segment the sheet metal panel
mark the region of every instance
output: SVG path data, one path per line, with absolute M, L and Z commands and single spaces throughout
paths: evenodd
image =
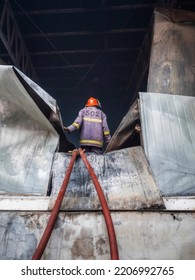
M 53 157 L 59 141 L 59 136 L 53 127 L 34 102 L 14 73 L 13 67 L 9 66 L 0 66 L 0 192 L 3 193 L 26 194 L 46 195 L 50 178 L 50 173 Z
M 140 124 L 139 110 L 138 105 L 138 100 L 136 100 L 132 105 L 129 110 L 125 116 L 122 120 L 117 129 L 113 135 L 110 142 L 109 143 L 106 148 L 106 152 L 108 152 L 133 146 L 137 146 L 137 143 L 139 143 L 139 134 L 135 132 L 135 128 L 134 130 L 136 124 Z
M 55 99 L 51 96 L 43 89 L 37 84 L 23 73 L 18 69 L 15 67 L 13 67 L 13 71 L 17 74 L 16 75 L 23 85 L 25 87 L 25 83 L 32 89 L 33 90 L 32 93 L 30 91 L 29 93 L 33 99 L 34 96 L 35 102 L 38 94 L 39 98 L 40 96 L 40 100 L 42 99 L 44 104 L 47 104 L 48 108 L 49 106 L 53 112 L 57 113 L 57 111 L 58 107 Z M 33 91 L 35 93 L 37 93 L 33 96 Z M 26 82 L 24 83 L 24 80 Z
M 115 210 L 119 209 L 121 210 L 134 209 L 163 208 L 164 204 L 154 180 L 144 153 L 142 148 L 140 146 L 120 150 L 107 153 L 103 155 L 86 154 L 99 180 L 108 203 L 110 209 Z M 77 158 L 70 179 L 65 195 L 62 207 L 62 209 L 83 210 L 93 210 L 101 209 L 101 207 L 96 190 L 85 166 L 81 158 Z M 52 195 L 55 196 L 58 194 L 60 188 L 68 165 L 70 161 L 70 155 L 56 152 L 52 169 Z
M 44 115 L 50 122 L 60 137 L 59 142 L 59 151 L 64 152 L 75 149 L 75 146 L 69 141 L 68 140 L 64 132 L 63 126 L 63 122 L 61 116 L 60 110 L 57 104 L 55 99 L 51 96 L 37 84 L 28 77 L 14 66 L 10 66 L 13 67 L 14 72 L 23 86 L 25 88 L 29 95 Z
M 195 97 L 187 96 L 151 93 L 140 93 L 140 100 L 141 118 L 144 147 L 147 156 L 155 176 L 158 185 L 163 195 L 195 195 Z

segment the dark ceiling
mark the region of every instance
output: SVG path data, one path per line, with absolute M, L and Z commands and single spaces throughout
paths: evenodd
M 133 85 L 138 78 L 135 74 L 135 69 L 140 58 L 140 53 L 144 47 L 144 39 L 151 29 L 154 7 L 164 7 L 195 10 L 194 1 L 156 1 L 148 0 L 144 1 L 118 0 L 51 0 L 44 1 L 38 0 L 29 1 L 25 0 L 9 0 L 10 5 L 21 35 L 21 39 L 24 43 L 27 53 L 30 57 L 28 64 L 33 70 L 31 76 L 25 71 L 18 58 L 15 62 L 10 54 L 9 48 L 17 53 L 17 46 L 5 46 L 5 42 L 0 41 L 0 57 L 7 64 L 13 64 L 29 76 L 53 97 L 56 99 L 65 125 L 69 125 L 75 118 L 79 110 L 84 106 L 87 99 L 91 96 L 98 98 L 102 105 L 104 111 L 107 115 L 109 126 L 113 134 L 136 95 L 136 90 L 146 91 L 147 75 L 147 65 L 142 65 L 145 69 L 145 73 L 139 83 L 138 88 Z M 0 6 L 1 10 L 1 32 L 8 33 L 2 22 L 6 20 L 2 18 L 3 10 L 7 1 L 1 0 Z M 76 143 L 73 136 L 69 136 L 70 140 Z

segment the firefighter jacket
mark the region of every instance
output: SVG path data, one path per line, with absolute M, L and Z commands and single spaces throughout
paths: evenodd
M 104 142 L 108 143 L 110 141 L 111 137 L 107 122 L 107 119 L 105 114 L 103 111 L 96 107 L 85 107 L 79 111 L 79 113 L 73 124 L 67 127 L 72 133 L 75 130 L 80 130 L 80 145 L 83 146 L 93 146 L 100 147 L 102 148 Z

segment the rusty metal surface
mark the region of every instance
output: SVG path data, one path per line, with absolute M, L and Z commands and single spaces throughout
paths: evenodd
M 122 210 L 133 209 L 163 208 L 164 204 L 155 183 L 142 148 L 140 146 L 120 150 L 107 153 L 103 155 L 86 154 L 99 180 L 108 203 L 109 209 L 124 209 Z M 99 200 L 94 186 L 86 168 L 81 158 L 77 158 L 70 179 L 65 195 L 62 207 L 62 209 L 85 210 L 93 210 L 101 208 Z M 70 160 L 70 155 L 63 153 L 57 153 L 56 152 L 52 169 L 52 196 L 54 196 L 58 193 L 65 175 L 65 172 Z
M 195 212 L 153 212 L 125 211 L 123 212 L 111 212 L 116 234 L 119 251 L 119 258 L 122 260 L 142 260 L 146 259 L 151 260 L 195 260 L 195 254 L 194 234 L 195 230 Z M 109 243 L 104 218 L 102 214 L 97 212 L 79 213 L 68 213 L 60 212 L 58 219 L 43 256 L 44 260 L 110 260 L 109 247 Z M 12 259 L 17 260 L 30 260 L 46 226 L 50 213 L 32 212 L 10 212 L 0 212 L 0 260 L 7 260 Z
M 144 149 L 155 176 L 158 185 L 162 194 L 167 196 L 182 195 L 195 195 L 195 115 L 195 97 L 175 95 L 151 93 L 140 93 L 140 100 L 142 131 L 143 135 Z
M 195 24 L 194 26 L 195 18 L 195 13 L 187 11 L 168 9 L 160 9 L 155 11 L 152 45 L 151 51 L 149 72 L 148 81 L 147 92 L 166 93 L 171 94 L 195 96 L 195 84 L 194 79 L 195 71 L 194 67 L 195 55 Z
M 34 102 L 15 74 L 12 66 L 0 66 L 0 193 L 29 194 L 45 195 L 47 193 L 50 177 L 50 173 L 53 157 L 58 145 L 59 137 L 56 131 Z

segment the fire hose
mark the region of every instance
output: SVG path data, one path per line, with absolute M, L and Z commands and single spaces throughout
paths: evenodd
M 79 152 L 81 157 L 90 175 L 97 192 L 102 208 L 103 213 L 105 220 L 107 228 L 110 246 L 110 252 L 112 261 L 113 260 L 117 260 L 119 259 L 118 250 L 115 232 L 111 216 L 106 200 L 101 187 L 99 183 L 98 179 L 92 167 L 82 149 L 80 147 Z
M 51 235 L 53 229 L 59 213 L 61 204 L 68 184 L 74 163 L 76 158 L 78 154 L 78 150 L 74 150 L 72 153 L 72 157 L 66 172 L 66 174 L 59 192 L 53 208 L 45 230 L 33 256 L 31 260 L 40 260 Z M 90 175 L 97 192 L 102 208 L 102 210 L 105 220 L 108 234 L 110 249 L 111 260 L 117 260 L 119 259 L 117 242 L 114 228 L 110 212 L 104 195 L 102 189 L 100 185 L 97 177 L 91 165 L 85 155 L 83 150 L 80 147 L 79 153 Z
M 72 170 L 75 160 L 77 156 L 78 152 L 77 150 L 74 150 L 72 154 L 72 157 L 66 172 L 66 174 L 59 192 L 53 208 L 45 230 L 40 241 L 38 246 L 32 258 L 32 260 L 37 260 L 41 259 L 43 253 L 48 242 L 55 224 L 60 208 L 65 192 L 67 187 Z

